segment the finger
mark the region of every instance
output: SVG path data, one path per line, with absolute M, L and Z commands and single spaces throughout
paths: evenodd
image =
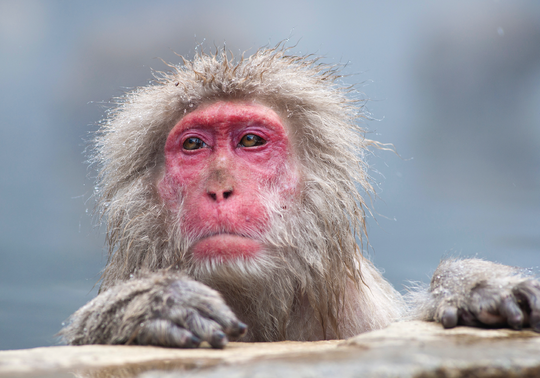
M 196 310 L 192 308 L 185 308 L 178 307 L 171 309 L 169 316 L 170 320 L 191 332 L 200 339 L 209 343 L 213 348 L 223 348 L 228 342 L 227 336 L 223 331 L 221 325 L 211 319 L 207 318 Z
M 207 318 L 211 319 L 220 325 L 225 334 L 233 338 L 237 338 L 243 336 L 247 331 L 247 325 L 238 320 L 236 316 L 222 300 L 217 301 L 213 298 L 202 298 L 194 307 Z
M 189 311 L 185 319 L 186 325 L 192 332 L 203 340 L 207 341 L 213 348 L 223 348 L 228 343 L 228 339 L 226 335 L 222 330 L 221 325 L 211 319 L 203 317 L 201 314 L 195 311 Z
M 471 292 L 471 297 L 468 306 L 468 314 L 464 312 L 463 317 L 467 319 L 463 324 L 474 326 L 505 327 L 509 322 L 509 317 L 513 327 L 517 327 L 520 322 L 524 322 L 520 311 L 516 314 L 515 309 L 512 305 L 513 297 L 510 292 L 501 288 L 486 284 L 475 287 Z M 504 300 L 509 297 L 510 301 Z
M 243 336 L 247 333 L 248 327 L 247 325 L 240 321 L 237 321 L 233 326 L 233 327 L 230 331 L 229 335 L 235 339 Z
M 514 296 L 509 295 L 504 298 L 501 301 L 500 309 L 499 309 L 501 316 L 505 317 L 507 322 L 510 327 L 517 330 L 521 330 L 523 326 L 523 322 L 524 318 L 523 314 L 521 310 L 517 304 Z
M 457 307 L 453 306 L 449 306 L 443 309 L 440 317 L 440 321 L 443 326 L 445 329 L 452 328 L 456 327 L 458 323 L 458 311 Z
M 145 322 L 140 329 L 134 341 L 140 345 L 152 345 L 168 347 L 195 348 L 199 346 L 201 339 L 194 335 L 186 329 L 179 327 L 175 324 L 167 320 L 161 319 L 154 319 Z
M 482 325 L 481 323 L 473 313 L 468 310 L 462 309 L 461 308 L 458 312 L 458 324 L 473 327 L 478 327 Z
M 529 319 L 530 325 L 533 331 L 538 332 L 540 333 L 540 312 L 538 311 L 533 311 L 530 316 L 530 321 Z
M 537 282 L 532 280 L 528 280 L 517 285 L 513 290 L 514 294 L 518 300 L 524 302 L 522 305 L 525 311 L 529 311 L 529 323 L 532 329 L 536 332 L 540 332 L 540 290 L 539 286 Z
M 222 331 L 228 336 L 235 339 L 244 335 L 247 331 L 247 327 L 244 323 L 240 322 L 219 294 L 205 285 L 198 282 L 189 280 L 191 281 L 177 281 L 171 285 L 171 295 L 167 300 L 167 306 L 172 307 L 179 305 L 183 307 L 191 307 L 195 309 L 205 317 L 213 320 L 222 326 Z

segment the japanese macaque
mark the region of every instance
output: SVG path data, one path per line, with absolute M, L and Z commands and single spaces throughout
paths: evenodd
M 101 167 L 97 192 L 101 214 L 107 219 L 109 254 L 99 295 L 75 313 L 60 334 L 68 344 L 137 344 L 173 347 L 197 347 L 203 340 L 218 348 L 242 336 L 247 341 L 310 340 L 345 338 L 370 330 L 379 329 L 406 317 L 438 321 L 448 328 L 457 324 L 540 328 L 540 284 L 518 269 L 480 260 L 444 260 L 436 270 L 429 289 L 416 291 L 407 302 L 360 252 L 365 229 L 364 194 L 372 192 L 365 157 L 369 147 L 378 147 L 376 142 L 366 139 L 358 123 L 363 111 L 348 89 L 339 85 L 337 70 L 308 57 L 288 55 L 286 48 L 261 49 L 248 58 L 234 60 L 225 49 L 210 55 L 202 53 L 158 77 L 155 84 L 128 92 L 109 113 L 96 139 L 94 161 Z

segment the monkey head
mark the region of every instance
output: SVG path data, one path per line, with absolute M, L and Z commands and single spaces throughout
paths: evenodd
M 101 290 L 128 279 L 140 271 L 179 270 L 221 292 L 237 314 L 247 308 L 260 312 L 254 318 L 285 324 L 298 300 L 308 302 L 322 322 L 330 324 L 336 319 L 347 284 L 361 285 L 359 240 L 364 232 L 364 192 L 371 192 L 365 156 L 372 141 L 366 139 L 358 121 L 364 114 L 350 89 L 339 85 L 340 77 L 334 67 L 322 64 L 311 58 L 288 55 L 286 48 L 260 49 L 248 58 L 230 59 L 227 51 L 221 50 L 213 54 L 198 54 L 190 61 L 184 60 L 182 65 L 171 65 L 172 73 L 157 73 L 155 84 L 135 89 L 119 98 L 104 121 L 96 139 L 94 161 L 100 168 L 96 193 L 98 208 L 107 222 L 109 261 L 104 271 Z M 278 339 L 275 325 L 273 334 L 259 339 Z M 234 308 L 234 303 L 242 303 L 241 308 Z

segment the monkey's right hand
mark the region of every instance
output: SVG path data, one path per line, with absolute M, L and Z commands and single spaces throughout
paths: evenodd
M 221 297 L 218 292 L 180 273 L 162 272 L 126 281 L 110 288 L 85 305 L 70 317 L 69 324 L 58 333 L 66 343 L 74 345 L 89 344 L 131 344 L 189 348 L 198 347 L 202 341 L 207 341 L 213 348 L 223 348 L 230 339 L 235 339 L 245 334 L 248 326 L 239 321 Z

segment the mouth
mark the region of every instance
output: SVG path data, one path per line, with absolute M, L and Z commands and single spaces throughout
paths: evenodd
M 247 259 L 256 257 L 262 249 L 263 245 L 259 242 L 249 238 L 235 234 L 216 234 L 204 238 L 195 243 L 191 250 L 194 258 L 199 261 L 210 260 L 232 260 L 240 258 Z

